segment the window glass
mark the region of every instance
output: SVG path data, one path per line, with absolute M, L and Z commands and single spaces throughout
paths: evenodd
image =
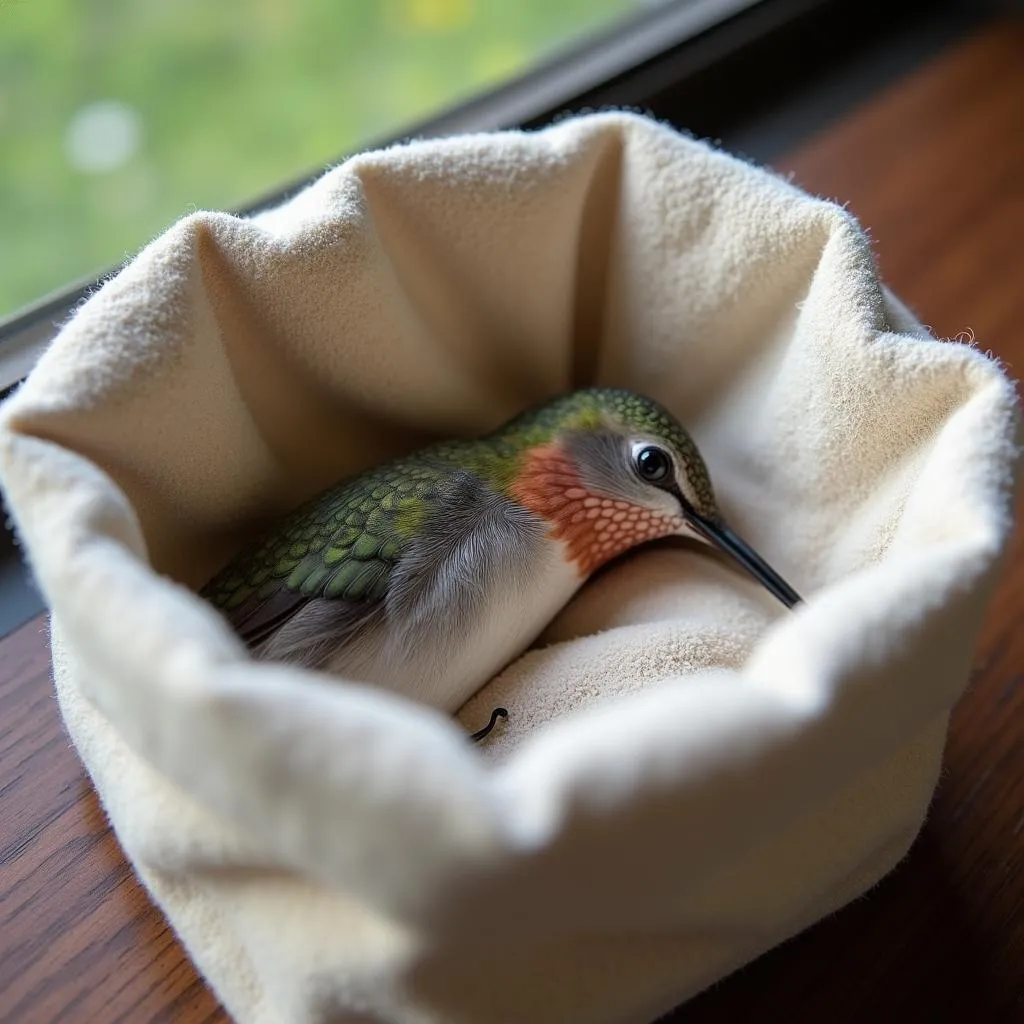
M 107 0 L 0 0 L 0 318 L 49 292 L 122 261 L 178 217 L 194 208 L 232 208 L 320 167 L 367 141 L 379 138 L 523 70 L 552 51 L 641 7 L 641 0 Z

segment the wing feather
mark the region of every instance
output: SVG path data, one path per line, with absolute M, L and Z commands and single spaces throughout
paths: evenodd
M 453 466 L 413 457 L 369 471 L 329 489 L 296 510 L 273 530 L 244 549 L 202 588 L 201 595 L 222 611 L 241 638 L 258 653 L 284 648 L 270 641 L 292 622 L 289 660 L 295 660 L 299 624 L 313 625 L 321 640 L 328 622 L 341 639 L 352 631 L 347 623 L 361 623 L 386 597 L 391 576 L 423 521 L 430 518 L 456 480 L 472 474 Z

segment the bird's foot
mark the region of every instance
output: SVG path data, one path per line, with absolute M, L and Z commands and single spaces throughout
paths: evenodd
M 492 711 L 489 723 L 475 733 L 471 734 L 470 739 L 474 742 L 478 742 L 488 736 L 494 728 L 499 718 L 504 719 L 508 719 L 508 711 L 502 707 L 497 707 Z

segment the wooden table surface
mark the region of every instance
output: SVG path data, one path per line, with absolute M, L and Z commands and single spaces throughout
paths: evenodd
M 1013 629 L 1024 616 L 1024 543 L 1018 530 L 1006 575 L 988 616 L 969 689 L 954 714 L 943 775 L 925 828 L 906 861 L 866 897 L 698 997 L 668 1018 L 681 1024 L 901 1021 L 1023 1022 L 1024 1009 L 1024 630 Z M 994 351 L 1016 376 L 1024 367 L 1024 23 L 1004 22 L 989 28 L 905 79 L 776 165 L 808 190 L 847 201 L 875 239 L 883 277 L 942 338 L 972 331 L 982 348 Z M 123 859 L 61 725 L 51 690 L 44 625 L 36 619 L 0 644 L 0 1022 L 58 1022 L 226 1022 L 228 1018 L 190 966 L 172 933 L 149 902 Z

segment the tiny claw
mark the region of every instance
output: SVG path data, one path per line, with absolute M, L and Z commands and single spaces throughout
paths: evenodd
M 499 718 L 508 719 L 508 711 L 503 707 L 497 707 L 492 711 L 489 723 L 475 733 L 471 734 L 470 739 L 474 742 L 478 742 L 488 736 L 494 728 Z

